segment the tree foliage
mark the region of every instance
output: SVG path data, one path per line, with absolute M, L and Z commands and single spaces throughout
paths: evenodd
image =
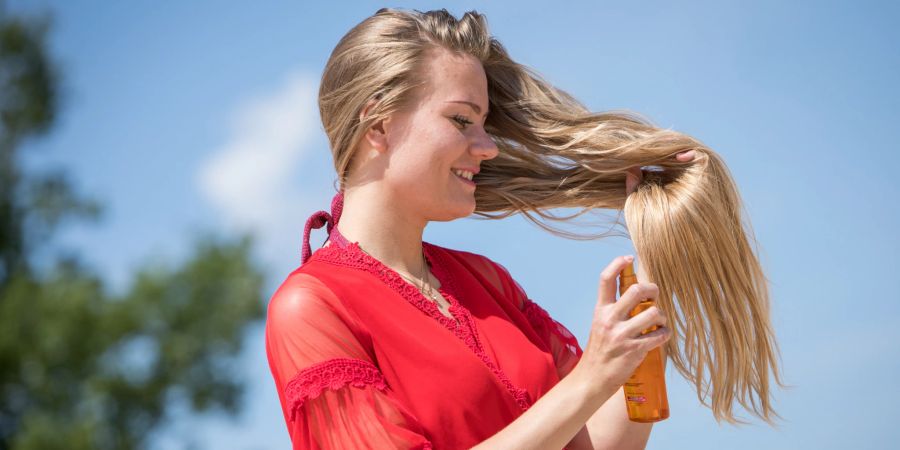
M 44 270 L 36 269 L 32 257 L 68 219 L 100 219 L 101 205 L 77 193 L 65 171 L 55 170 L 33 174 L 20 172 L 16 152 L 27 138 L 36 137 L 50 130 L 57 113 L 59 73 L 49 58 L 45 38 L 52 22 L 48 18 L 28 19 L 8 16 L 0 6 L 0 178 L 0 449 L 126 449 L 147 447 L 149 433 L 164 424 L 174 400 L 186 401 L 196 412 L 216 408 L 234 414 L 240 408 L 242 383 L 235 374 L 234 359 L 241 349 L 245 327 L 263 316 L 262 276 L 251 260 L 252 238 L 248 236 L 227 239 L 209 236 L 197 238 L 189 258 L 179 265 L 147 264 L 137 270 L 127 291 L 119 294 L 109 292 L 101 276 L 91 271 L 76 254 L 61 254 Z

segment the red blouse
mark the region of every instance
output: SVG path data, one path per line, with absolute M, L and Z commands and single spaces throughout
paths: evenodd
M 517 418 L 573 368 L 583 352 L 575 337 L 528 296 L 502 265 L 480 255 L 423 242 L 426 259 L 440 284 L 439 292 L 448 300 L 454 320 L 443 315 L 434 303 L 400 275 L 340 236 L 336 227 L 331 232 L 332 244 L 319 249 L 304 263 L 290 274 L 270 299 L 265 334 L 266 352 L 294 449 L 466 449 L 491 437 Z

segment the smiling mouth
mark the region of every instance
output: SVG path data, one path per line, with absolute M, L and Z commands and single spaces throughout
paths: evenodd
M 458 179 L 467 184 L 475 186 L 477 184 L 472 180 L 468 180 L 470 179 L 461 176 L 456 173 L 451 171 L 457 179 Z
M 460 169 L 451 169 L 451 173 L 452 172 L 457 175 L 470 180 L 474 177 L 474 172 L 469 171 Z

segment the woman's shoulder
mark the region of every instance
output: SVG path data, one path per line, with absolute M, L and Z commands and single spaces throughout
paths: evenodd
M 359 317 L 343 298 L 344 292 L 330 280 L 321 279 L 316 274 L 297 269 L 291 272 L 270 297 L 266 313 L 267 318 L 266 327 L 276 331 L 304 333 L 303 329 L 328 329 L 330 334 L 336 330 L 344 330 L 350 333 L 358 333 L 365 328 Z
M 305 272 L 300 267 L 288 275 L 271 296 L 268 307 L 269 315 L 288 316 L 302 315 L 306 309 L 328 303 L 334 295 L 327 285 L 313 275 Z

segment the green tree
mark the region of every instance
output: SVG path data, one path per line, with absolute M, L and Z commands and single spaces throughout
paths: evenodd
M 58 108 L 58 71 L 47 54 L 45 37 L 53 22 L 47 17 L 27 19 L 8 15 L 0 2 L 0 449 L 68 449 L 145 448 L 149 433 L 164 424 L 173 399 L 185 400 L 196 412 L 216 408 L 234 415 L 241 405 L 242 382 L 235 376 L 234 357 L 240 352 L 245 327 L 263 316 L 262 275 L 251 261 L 252 238 L 246 235 L 231 240 L 201 235 L 187 261 L 175 267 L 146 264 L 133 275 L 133 282 L 123 295 L 110 293 L 101 277 L 82 264 L 77 254 L 59 254 L 41 270 L 36 267 L 33 256 L 66 220 L 98 220 L 103 213 L 99 204 L 76 193 L 64 170 L 35 174 L 23 173 L 17 165 L 16 151 L 27 138 L 41 135 L 51 128 Z

